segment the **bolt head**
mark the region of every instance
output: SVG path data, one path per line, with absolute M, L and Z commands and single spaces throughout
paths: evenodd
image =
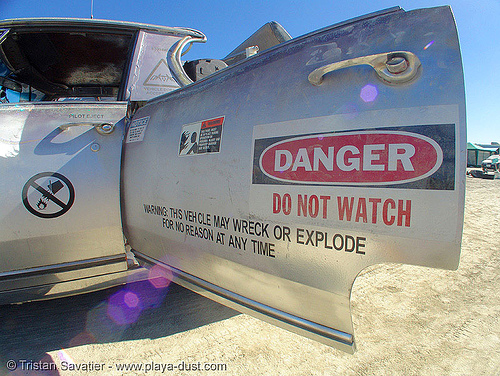
M 100 145 L 97 143 L 93 143 L 90 147 L 91 151 L 94 152 L 98 152 L 100 149 Z
M 386 63 L 386 67 L 389 72 L 393 74 L 399 74 L 405 72 L 408 68 L 408 61 L 403 57 L 391 57 Z

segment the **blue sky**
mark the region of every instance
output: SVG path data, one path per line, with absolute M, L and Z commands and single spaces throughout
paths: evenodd
M 266 22 L 273 20 L 278 22 L 294 37 L 354 17 L 398 5 L 406 10 L 443 5 L 451 5 L 458 25 L 466 82 L 468 141 L 486 143 L 493 141 L 500 142 L 500 75 L 498 65 L 500 55 L 500 0 L 448 0 L 444 2 L 433 0 L 355 0 L 339 1 L 313 0 L 305 1 L 283 0 L 269 1 L 189 0 L 183 1 L 149 0 L 94 0 L 93 10 L 94 18 L 141 22 L 169 26 L 183 26 L 197 29 L 207 34 L 208 42 L 204 45 L 195 45 L 189 57 L 219 58 L 224 56 Z M 90 17 L 91 0 L 0 0 L 0 19 L 28 17 Z

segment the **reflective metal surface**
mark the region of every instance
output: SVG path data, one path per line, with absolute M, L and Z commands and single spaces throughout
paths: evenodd
M 167 35 L 180 35 L 184 36 L 189 35 L 195 37 L 202 37 L 205 35 L 197 30 L 189 28 L 179 27 L 170 27 L 155 25 L 134 22 L 81 18 L 19 18 L 17 19 L 8 19 L 0 21 L 0 28 L 7 27 L 21 27 L 28 28 L 54 26 L 60 26 L 68 28 L 93 26 L 95 28 L 100 27 L 111 28 L 115 30 L 142 30 L 155 33 Z
M 272 21 L 264 25 L 255 32 L 226 56 L 223 60 L 229 65 L 234 64 L 246 58 L 255 54 L 259 51 L 263 51 L 291 39 L 291 37 L 288 33 L 279 23 Z
M 26 103 L 0 105 L 0 169 L 2 176 L 7 177 L 0 182 L 0 205 L 2 209 L 0 213 L 0 292 L 4 292 L 118 272 L 127 269 L 120 214 L 119 185 L 121 145 L 127 102 L 108 103 L 102 102 L 72 103 L 64 102 Z M 105 135 L 97 131 L 93 122 L 68 127 L 68 122 L 76 120 L 99 119 L 99 124 L 114 124 L 115 131 Z M 83 266 L 62 270 L 62 266 L 71 264 Z M 87 264 L 92 259 L 103 260 L 99 265 Z
M 64 131 L 70 128 L 70 127 L 81 126 L 93 126 L 98 133 L 102 135 L 104 135 L 111 134 L 114 130 L 114 124 L 106 123 L 96 123 L 86 122 L 84 123 L 68 123 L 60 125 L 59 128 Z
M 371 264 L 394 262 L 450 269 L 458 267 L 462 229 L 465 185 L 465 100 L 461 58 L 453 16 L 448 6 L 407 12 L 393 9 L 324 29 L 284 43 L 227 68 L 203 80 L 149 102 L 134 115 L 132 131 L 142 133 L 125 144 L 122 188 L 123 212 L 126 237 L 143 262 L 156 263 L 173 271 L 185 285 L 232 307 L 350 352 L 354 351 L 354 342 L 344 341 L 328 332 L 354 336 L 349 304 L 350 290 L 358 273 Z M 410 70 L 419 72 L 412 80 L 389 85 L 369 66 L 357 64 L 368 56 L 382 56 L 388 78 Z M 307 78 L 313 71 L 349 60 L 348 68 L 322 75 L 322 84 L 314 87 Z M 328 329 L 320 332 L 313 330 L 315 324 Z M 400 55 L 388 55 L 387 51 L 405 51 Z
M 0 184 L 0 300 L 0 304 L 80 293 L 124 283 L 127 268 L 137 266 L 130 253 L 126 254 L 120 212 L 120 171 L 122 142 L 126 114 L 133 111 L 138 103 L 179 88 L 169 71 L 166 55 L 170 47 L 181 38 L 204 39 L 204 35 L 197 30 L 104 20 L 39 18 L 0 21 L 0 83 L 2 87 L 0 111 L 0 171 L 5 178 Z M 42 58 L 30 50 L 36 45 L 45 52 Z
M 368 65 L 372 67 L 380 78 L 385 81 L 392 84 L 405 83 L 412 80 L 416 75 L 421 64 L 418 58 L 415 54 L 405 51 L 397 51 L 355 58 L 333 63 L 316 69 L 308 75 L 308 79 L 312 84 L 317 86 L 321 84 L 324 75 L 330 72 L 360 65 Z
M 182 52 L 186 45 L 195 42 L 206 42 L 206 38 L 193 38 L 189 36 L 186 36 L 174 44 L 169 50 L 167 56 L 168 65 L 175 81 L 182 87 L 190 84 L 193 82 L 186 73 L 183 68 L 183 64 L 181 60 Z
M 189 43 L 196 41 L 205 41 L 206 37 L 200 32 L 195 35 L 186 35 L 182 33 L 167 35 L 142 31 L 138 35 L 135 49 L 128 77 L 126 93 L 126 98 L 131 101 L 145 101 L 179 88 L 183 81 L 184 85 L 190 83 L 181 80 L 186 78 L 180 60 L 182 49 Z M 175 53 L 172 52 L 174 48 Z

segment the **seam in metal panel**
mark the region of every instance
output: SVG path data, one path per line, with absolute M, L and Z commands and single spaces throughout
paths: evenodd
M 70 271 L 90 268 L 109 264 L 113 264 L 126 261 L 126 254 L 118 254 L 120 255 L 108 256 L 94 259 L 65 263 L 31 268 L 22 270 L 18 270 L 0 273 L 0 281 L 5 281 L 5 280 L 29 277 Z
M 344 332 L 309 321 L 252 300 L 218 286 L 202 279 L 194 276 L 162 262 L 145 255 L 137 251 L 133 250 L 135 256 L 149 264 L 158 264 L 169 269 L 178 277 L 186 281 L 224 298 L 240 305 L 283 322 L 326 338 L 345 344 L 352 346 L 354 342 L 352 335 Z

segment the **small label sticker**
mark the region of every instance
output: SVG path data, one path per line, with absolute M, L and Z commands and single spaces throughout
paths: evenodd
M 179 156 L 193 155 L 220 152 L 220 149 L 224 117 L 220 117 L 189 124 L 183 126 L 180 141 Z
M 178 85 L 175 80 L 171 76 L 170 71 L 167 63 L 165 59 L 161 59 L 148 76 L 145 81 L 143 85 L 146 86 L 151 86 L 172 88 L 176 88 Z
M 74 202 L 75 196 L 75 190 L 69 179 L 59 173 L 47 172 L 42 172 L 30 178 L 23 188 L 22 195 L 23 204 L 29 212 L 38 217 L 46 219 L 56 218 L 63 215 L 70 209 Z
M 150 117 L 148 116 L 149 117 L 145 117 L 138 119 L 133 120 L 127 134 L 126 143 L 128 143 L 139 142 L 143 140 L 146 128 L 148 124 Z

